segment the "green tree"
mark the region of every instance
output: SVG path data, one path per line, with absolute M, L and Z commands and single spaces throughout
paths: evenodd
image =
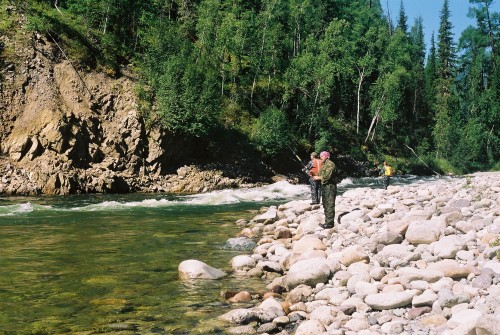
M 437 156 L 447 157 L 451 150 L 452 137 L 453 137 L 452 113 L 455 107 L 455 99 L 453 95 L 453 83 L 455 72 L 455 67 L 456 53 L 453 40 L 452 25 L 450 21 L 450 14 L 448 0 L 444 0 L 442 9 L 440 15 L 440 23 L 438 37 L 437 66 L 436 95 L 436 103 L 434 108 L 436 112 L 434 129 L 433 133 L 437 151 Z
M 421 17 L 418 17 L 411 29 L 410 35 L 411 55 L 411 84 L 411 90 L 408 98 L 410 99 L 408 109 L 411 110 L 411 118 L 412 122 L 410 124 L 412 135 L 412 147 L 416 144 L 422 143 L 422 139 L 425 138 L 428 122 L 426 122 L 426 109 L 425 86 L 425 47 L 423 29 L 423 21 Z
M 386 144 L 393 148 L 401 147 L 401 143 L 408 143 L 408 137 L 406 121 L 406 116 L 407 112 L 405 108 L 406 103 L 405 98 L 409 86 L 411 61 L 411 51 L 406 34 L 400 29 L 396 29 L 393 35 L 390 36 L 388 45 L 378 67 L 379 75 L 371 90 L 372 102 L 371 107 L 373 115 L 372 123 L 366 138 L 367 141 L 370 135 L 374 138 L 375 128 L 378 125 L 381 132 L 381 138 Z
M 359 134 L 361 128 L 367 129 L 370 117 L 370 97 L 368 93 L 370 87 L 376 79 L 377 75 L 377 63 L 382 56 L 384 47 L 387 43 L 388 34 L 388 30 L 381 18 L 381 11 L 380 4 L 376 5 L 375 2 L 369 1 L 352 2 L 347 10 L 349 11 L 348 18 L 352 20 L 352 28 L 348 37 L 353 41 L 354 45 L 352 55 L 355 69 L 352 73 L 353 86 L 346 89 L 345 95 L 351 95 L 355 98 L 354 102 L 350 96 L 343 99 L 347 102 L 341 108 L 350 112 L 349 105 L 356 106 L 355 114 L 356 126 L 356 133 Z M 353 16 L 351 19 L 349 15 Z
M 408 31 L 408 25 L 407 23 L 408 19 L 405 12 L 403 2 L 402 0 L 400 3 L 400 8 L 399 12 L 397 28 L 401 29 L 404 33 L 407 33 Z
M 434 32 L 431 37 L 431 44 L 425 67 L 424 97 L 424 102 L 423 107 L 424 109 L 422 117 L 419 123 L 421 124 L 420 133 L 420 137 L 427 140 L 421 142 L 425 145 L 422 150 L 432 149 L 434 141 L 432 134 L 435 119 L 434 106 L 435 108 L 437 81 L 437 55 L 434 34 Z
M 460 106 L 456 123 L 461 127 L 461 132 L 457 137 L 451 157 L 452 163 L 466 172 L 494 162 L 498 160 L 498 132 L 494 132 L 500 123 L 498 96 L 495 92 L 495 41 L 490 34 L 498 36 L 499 31 L 498 14 L 488 12 L 491 1 L 470 1 L 479 6 L 471 8 L 470 14 L 475 18 L 477 23 L 476 27 L 469 26 L 462 34 L 459 43 L 460 54 L 458 71 L 461 79 L 457 81 Z
M 262 113 L 255 123 L 252 134 L 252 138 L 253 140 L 264 154 L 268 156 L 272 156 L 281 153 L 287 149 L 287 145 L 291 142 L 292 138 L 290 131 L 291 126 L 290 126 L 285 113 L 277 108 L 271 107 Z

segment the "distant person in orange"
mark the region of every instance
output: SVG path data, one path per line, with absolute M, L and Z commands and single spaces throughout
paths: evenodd
M 322 165 L 322 160 L 318 156 L 317 152 L 312 152 L 310 156 L 310 160 L 308 164 L 304 167 L 303 171 L 309 175 L 309 180 L 311 191 L 311 205 L 319 204 L 321 195 L 321 181 L 313 179 L 315 178 L 313 177 L 318 175 Z

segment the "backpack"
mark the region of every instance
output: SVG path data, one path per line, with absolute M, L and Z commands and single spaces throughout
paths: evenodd
M 385 174 L 387 176 L 393 176 L 393 171 L 392 167 L 387 165 L 386 167 Z

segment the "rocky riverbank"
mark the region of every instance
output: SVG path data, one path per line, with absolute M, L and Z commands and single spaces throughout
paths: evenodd
M 235 176 L 228 175 L 224 170 L 213 167 L 205 169 L 194 165 L 186 165 L 177 169 L 176 173 L 168 174 L 132 174 L 126 171 L 118 172 L 110 169 L 99 167 L 88 169 L 69 169 L 47 173 L 45 169 L 31 170 L 17 167 L 7 162 L 0 165 L 0 196 L 54 194 L 103 193 L 127 193 L 131 192 L 154 193 L 164 192 L 169 193 L 202 193 L 216 190 L 256 186 L 262 183 L 258 178 L 247 177 L 242 174 Z M 261 177 L 262 181 L 273 182 L 281 177 L 267 178 Z
M 337 198 L 337 227 L 327 231 L 318 226 L 325 220 L 321 206 L 310 206 L 307 200 L 295 201 L 276 207 L 267 208 L 249 222 L 241 220 L 237 222 L 242 228 L 239 240 L 256 241 L 256 246 L 251 254 L 242 254 L 231 259 L 232 274 L 243 279 L 248 276 L 261 277 L 269 282 L 267 294 L 259 295 L 244 291 L 226 294 L 233 309 L 219 317 L 230 324 L 228 332 L 232 334 L 279 334 L 284 335 L 355 334 L 359 335 L 392 334 L 500 334 L 500 172 L 475 174 L 461 178 L 444 178 L 433 183 L 404 186 L 390 186 L 388 190 L 364 188 L 349 190 Z

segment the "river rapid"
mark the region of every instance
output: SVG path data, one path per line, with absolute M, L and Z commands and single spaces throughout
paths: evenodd
M 224 325 L 215 319 L 231 308 L 219 293 L 228 290 L 263 291 L 267 282 L 256 279 L 228 277 L 221 280 L 188 282 L 178 280 L 177 265 L 184 260 L 196 259 L 223 270 L 229 270 L 231 258 L 243 252 L 224 249 L 225 241 L 239 233 L 235 220 L 252 218 L 261 207 L 279 204 L 293 200 L 310 198 L 308 185 L 294 185 L 283 181 L 258 188 L 226 190 L 194 195 L 140 194 L 114 195 L 83 195 L 48 197 L 0 197 L 0 334 L 195 334 L 225 334 Z M 382 188 L 380 178 L 344 179 L 339 186 L 339 194 L 350 188 L 361 187 Z M 392 178 L 392 185 L 423 183 L 435 177 L 400 176 Z

